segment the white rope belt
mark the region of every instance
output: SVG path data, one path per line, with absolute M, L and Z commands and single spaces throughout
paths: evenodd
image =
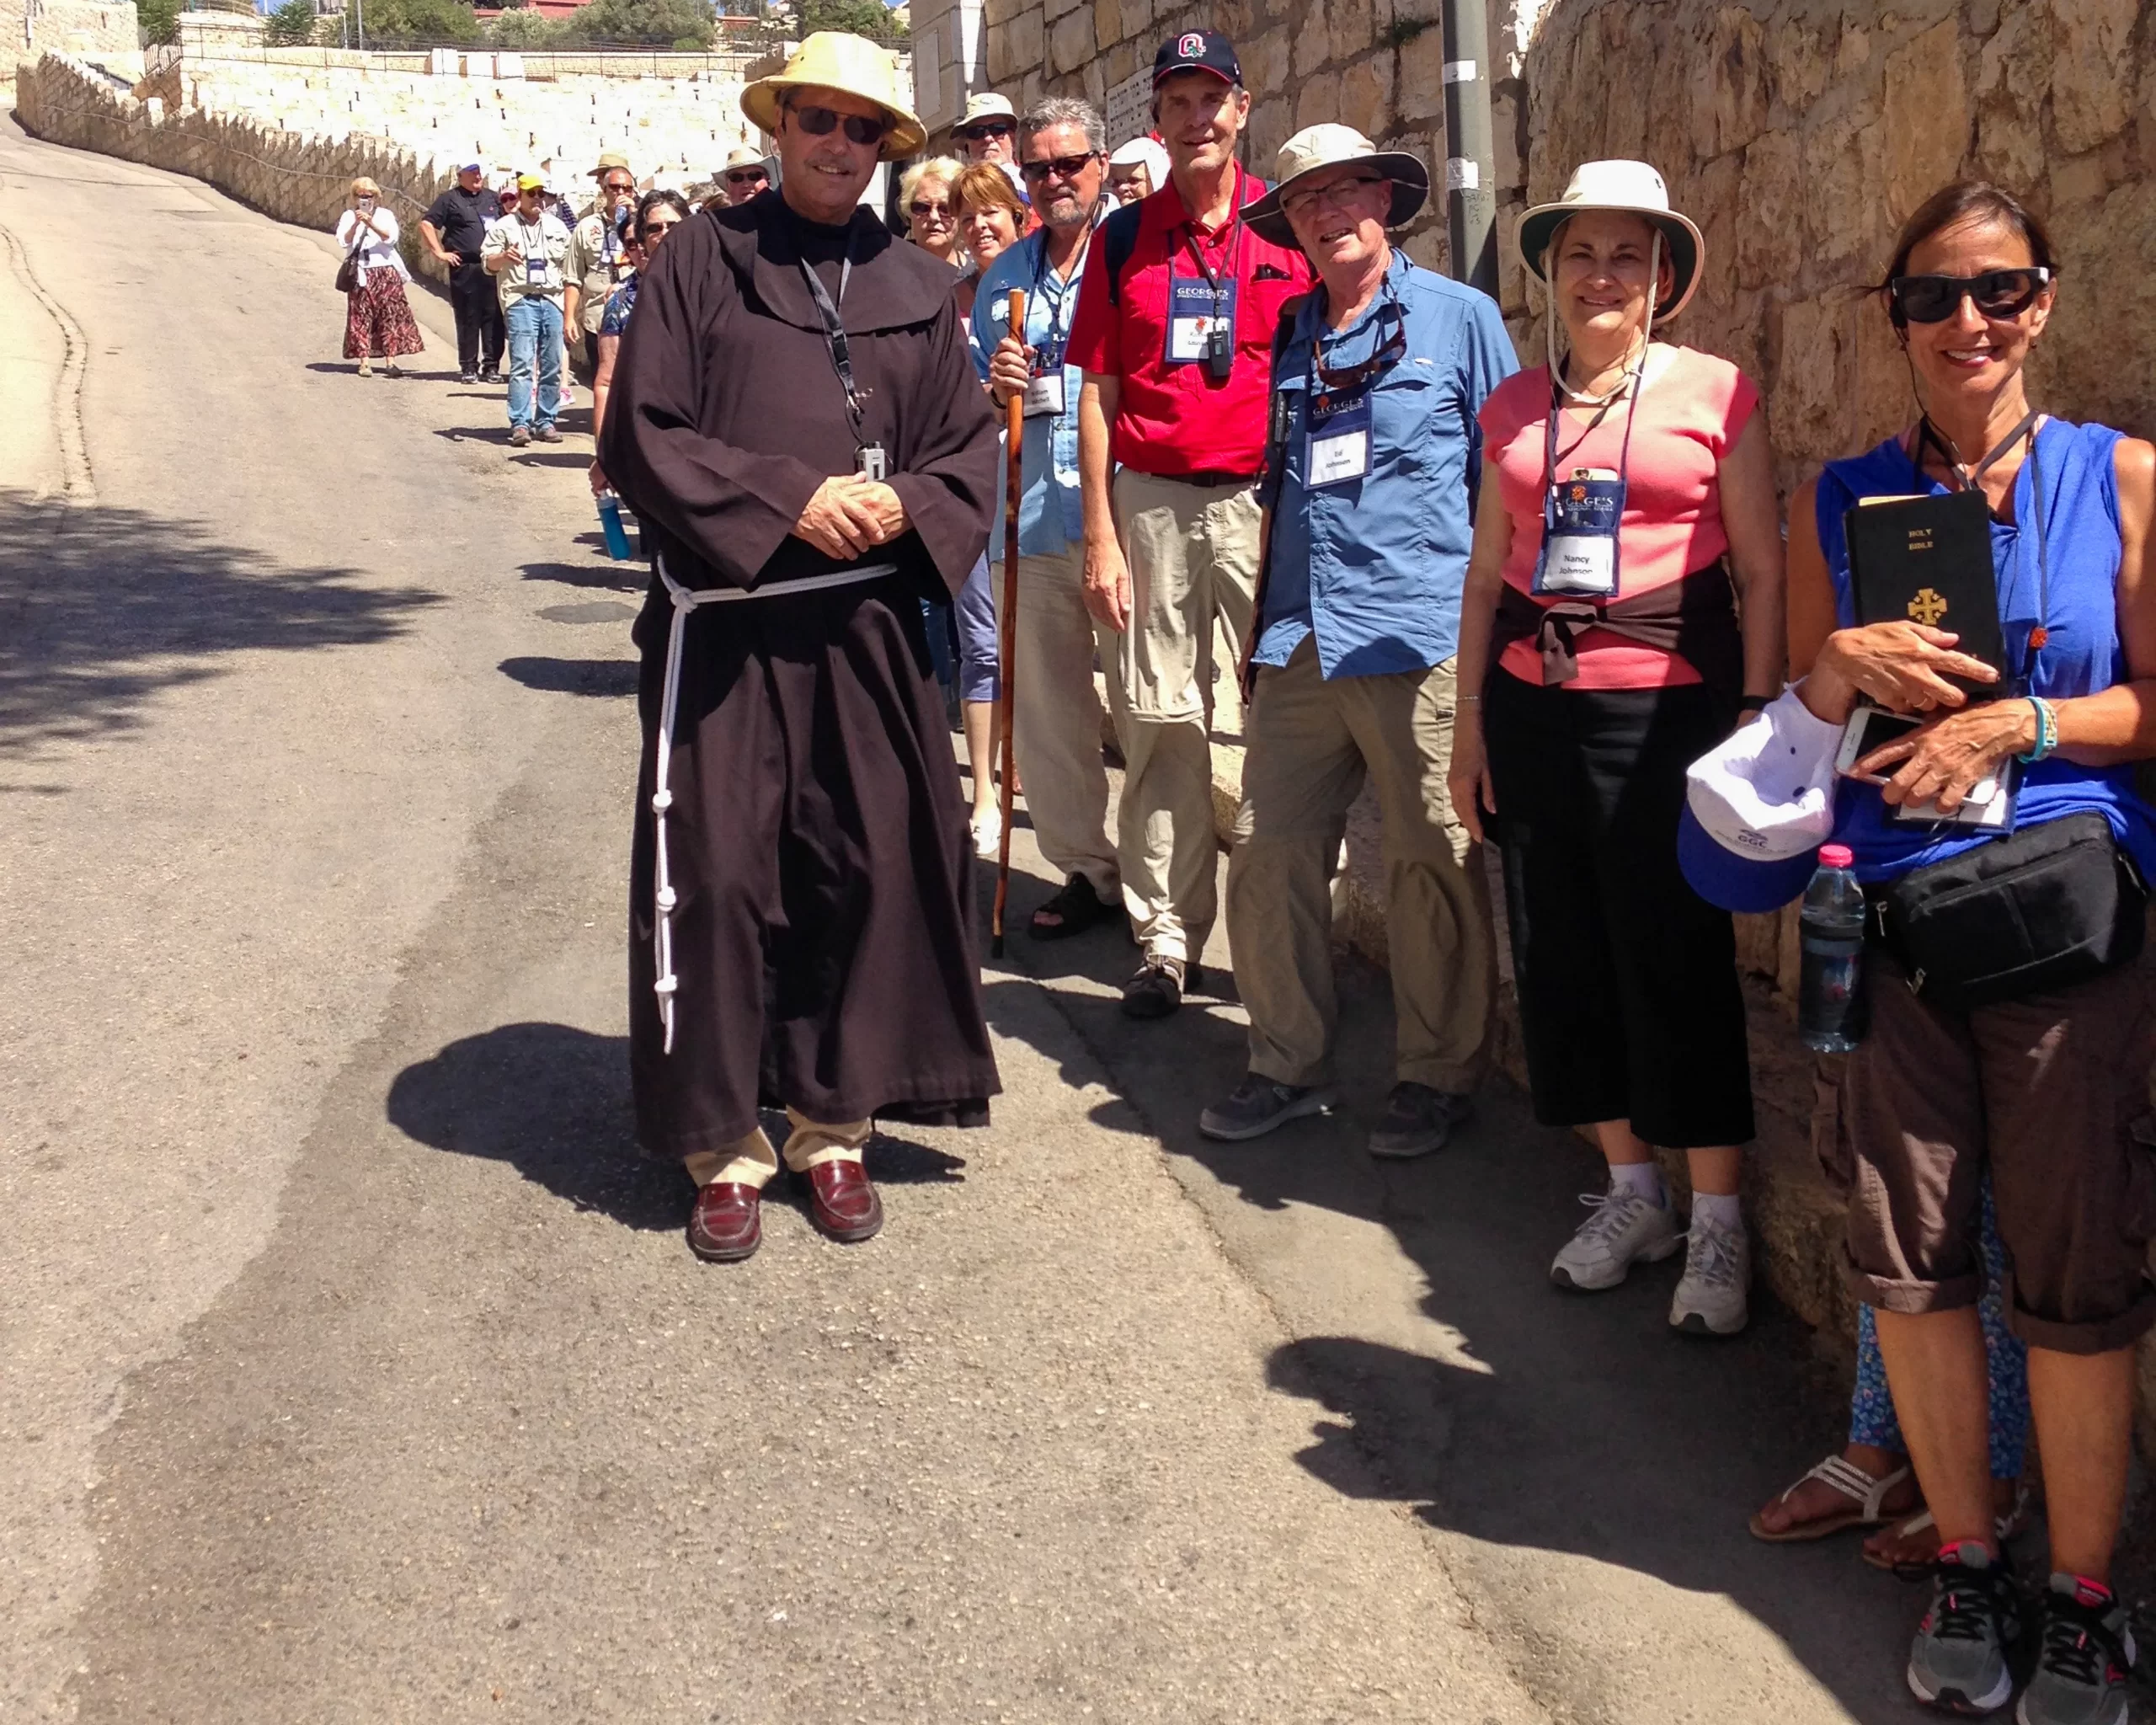
M 664 1028 L 664 1052 L 670 1055 L 675 1034 L 675 999 L 679 982 L 674 969 L 670 919 L 677 900 L 670 880 L 666 834 L 666 814 L 672 804 L 670 775 L 686 622 L 693 609 L 708 604 L 757 601 L 853 585 L 899 573 L 895 563 L 882 563 L 844 569 L 753 590 L 730 587 L 696 590 L 682 586 L 669 574 L 661 553 L 655 565 L 672 602 L 655 756 L 652 807 L 655 825 L 654 949 L 656 975 L 654 987 Z

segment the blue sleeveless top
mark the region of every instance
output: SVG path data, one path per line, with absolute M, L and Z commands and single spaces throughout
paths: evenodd
M 2114 457 L 2120 431 L 2047 419 L 2036 432 L 2036 461 L 2025 459 L 2015 482 L 2015 524 L 1991 521 L 1990 531 L 2009 678 L 2024 671 L 2040 602 L 2036 511 L 2041 509 L 2049 568 L 2047 644 L 2036 659 L 2030 692 L 2058 700 L 2098 692 L 2129 676 L 2116 625 L 2116 585 L 2122 552 Z M 2146 877 L 2156 880 L 2156 813 L 2135 792 L 2132 766 L 2087 766 L 2056 756 L 2025 769 L 2016 806 L 2016 826 L 2034 825 L 2079 812 L 2100 812 Z M 1964 829 L 1892 820 L 1877 788 L 1844 779 L 1838 782 L 1835 841 L 1850 846 L 1860 879 L 1882 881 L 1973 848 L 1997 834 L 1971 835 Z M 1817 533 L 1834 587 L 1838 626 L 1856 625 L 1843 517 L 1865 496 L 1945 494 L 1947 487 L 1915 469 L 1899 439 L 1890 439 L 1864 455 L 1827 464 L 1817 483 Z M 2035 473 L 2041 463 L 2044 495 L 2036 498 Z

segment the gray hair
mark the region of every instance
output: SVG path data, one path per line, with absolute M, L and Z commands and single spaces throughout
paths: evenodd
M 1105 151 L 1105 122 L 1099 110 L 1084 98 L 1065 95 L 1050 95 L 1039 99 L 1027 110 L 1019 124 L 1021 144 L 1043 131 L 1060 126 L 1075 126 L 1082 128 L 1089 150 L 1097 154 Z

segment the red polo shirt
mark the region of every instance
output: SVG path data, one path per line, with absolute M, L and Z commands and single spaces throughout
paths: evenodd
M 1311 289 L 1315 275 L 1300 250 L 1263 241 L 1235 216 L 1214 231 L 1198 227 L 1172 181 L 1136 205 L 1136 242 L 1121 264 L 1115 299 L 1110 299 L 1105 227 L 1089 249 L 1066 356 L 1070 364 L 1120 380 L 1120 396 L 1110 450 L 1115 462 L 1162 478 L 1219 473 L 1254 476 L 1260 465 L 1267 428 L 1272 341 L 1283 302 Z M 1216 382 L 1203 363 L 1166 362 L 1171 272 L 1179 282 L 1203 283 L 1193 244 L 1214 276 L 1236 283 L 1235 355 L 1230 377 Z M 1267 187 L 1237 165 L 1237 210 L 1259 200 Z M 1109 218 L 1108 227 L 1134 213 L 1129 208 Z

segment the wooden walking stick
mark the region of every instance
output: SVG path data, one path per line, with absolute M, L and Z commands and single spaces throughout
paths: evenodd
M 1017 573 L 1024 398 L 1022 392 L 1013 394 L 1005 406 L 1006 446 L 1003 598 L 1001 623 L 997 709 L 1000 724 L 1001 820 L 996 880 L 992 913 L 990 953 L 993 958 L 1005 955 L 1004 920 L 1008 892 L 1012 815 L 1015 625 L 1018 601 Z M 1014 288 L 1008 295 L 1008 332 L 1023 345 L 1025 293 Z

